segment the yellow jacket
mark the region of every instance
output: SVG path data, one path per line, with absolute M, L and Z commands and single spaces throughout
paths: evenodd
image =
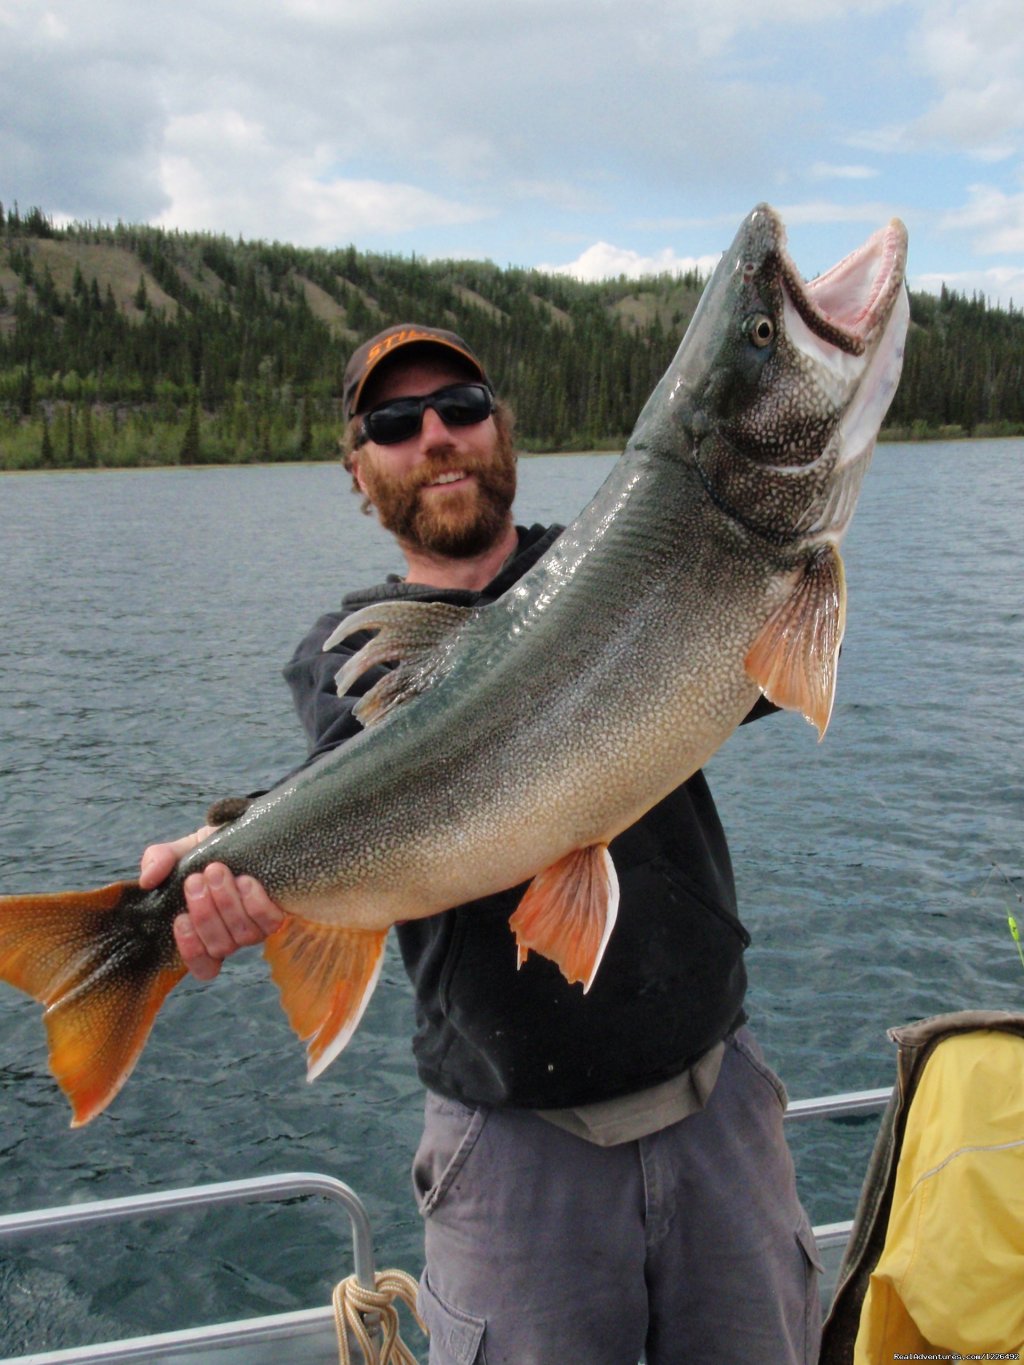
M 835 1302 L 824 1334 L 821 1365 L 890 1365 L 898 1359 L 1020 1359 L 1024 1351 L 1024 1016 L 972 1012 L 945 1016 L 890 1033 L 900 1047 L 899 1082 L 873 1156 Z

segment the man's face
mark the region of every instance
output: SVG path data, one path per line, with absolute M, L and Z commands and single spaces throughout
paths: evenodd
M 357 449 L 351 461 L 359 487 L 375 507 L 382 524 L 404 544 L 416 550 L 453 558 L 468 558 L 485 551 L 506 528 L 516 489 L 515 457 L 511 445 L 491 416 L 476 425 L 447 427 L 433 408 L 426 408 L 419 432 L 401 443 L 382 445 L 369 441 Z M 421 357 L 403 364 L 397 358 L 374 385 L 365 408 L 376 407 L 395 398 L 426 396 L 448 385 L 465 382 L 468 376 L 457 364 Z

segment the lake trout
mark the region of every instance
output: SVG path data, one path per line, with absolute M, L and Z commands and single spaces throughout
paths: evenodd
M 347 1043 L 375 986 L 390 924 L 431 915 L 526 882 L 529 886 L 511 919 L 509 951 L 544 953 L 587 990 L 614 926 L 619 891 L 608 844 L 708 760 L 764 694 L 778 706 L 801 712 L 824 734 L 832 708 L 847 599 L 839 547 L 900 371 L 908 317 L 905 229 L 895 220 L 825 275 L 804 283 L 786 251 L 784 227 L 765 204 L 751 212 L 712 277 L 671 366 L 643 409 L 625 452 L 594 499 L 528 574 L 487 607 L 391 601 L 349 615 L 332 640 L 373 632 L 337 676 L 342 694 L 371 665 L 393 665 L 357 705 L 362 733 L 272 790 L 182 858 L 165 884 L 148 892 L 127 881 L 85 893 L 0 897 L 0 977 L 44 1003 L 52 1072 L 71 1101 L 74 1126 L 87 1122 L 108 1104 L 130 1074 L 165 996 L 185 973 L 171 934 L 187 875 L 217 860 L 262 882 L 287 916 L 263 947 L 290 1023 L 308 1046 L 309 1076 L 317 1076 Z

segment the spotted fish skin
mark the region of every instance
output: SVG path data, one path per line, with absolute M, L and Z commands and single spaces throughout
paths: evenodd
M 895 220 L 824 276 L 805 284 L 790 261 L 779 216 L 763 204 L 748 216 L 714 274 L 673 362 L 646 405 L 624 453 L 596 497 L 531 570 L 495 603 L 473 610 L 419 602 L 387 602 L 347 617 L 335 638 L 370 630 L 375 636 L 338 675 L 342 692 L 374 663 L 396 665 L 358 704 L 365 731 L 269 793 L 187 855 L 164 885 L 147 894 L 127 883 L 87 894 L 0 898 L 0 976 L 46 1003 L 52 1066 L 82 1123 L 104 1108 L 130 1073 L 163 997 L 184 971 L 170 934 L 187 874 L 218 860 L 261 881 L 286 912 L 285 924 L 264 945 L 289 1020 L 308 1045 L 310 1074 L 318 1074 L 348 1041 L 375 986 L 388 927 L 530 881 L 511 923 L 520 959 L 540 951 L 588 989 L 614 926 L 618 892 L 608 843 L 707 761 L 764 693 L 780 706 L 802 712 L 824 733 L 831 710 L 845 615 L 845 585 L 839 546 L 898 378 L 908 318 L 905 229 Z

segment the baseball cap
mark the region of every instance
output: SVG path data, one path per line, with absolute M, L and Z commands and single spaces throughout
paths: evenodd
M 380 363 L 401 348 L 409 345 L 430 346 L 456 353 L 467 363 L 483 383 L 492 388 L 483 366 L 466 342 L 452 331 L 411 323 L 403 323 L 386 328 L 365 342 L 354 352 L 347 365 L 343 381 L 343 409 L 346 422 L 358 409 L 364 388 L 372 373 Z

